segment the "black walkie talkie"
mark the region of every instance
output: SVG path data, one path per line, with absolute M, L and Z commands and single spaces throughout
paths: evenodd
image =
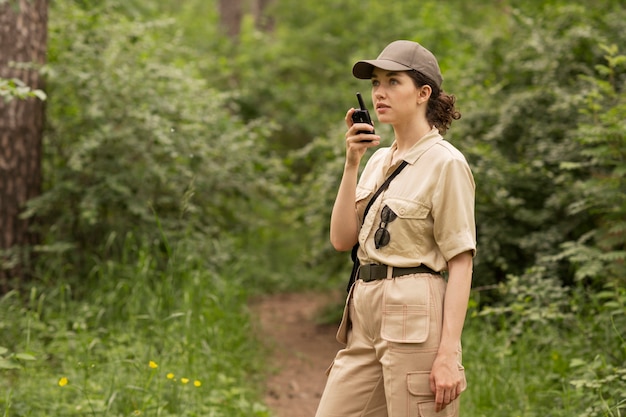
M 368 111 L 365 105 L 361 95 L 358 91 L 356 94 L 359 103 L 360 109 L 356 109 L 352 115 L 352 121 L 355 123 L 365 123 L 369 124 L 373 126 L 373 124 Z M 357 133 L 375 134 L 375 130 L 369 131 L 360 130 Z M 367 142 L 371 142 L 371 140 L 364 140 Z

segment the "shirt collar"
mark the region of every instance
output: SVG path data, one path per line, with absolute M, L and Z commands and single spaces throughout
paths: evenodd
M 428 133 L 418 140 L 418 142 L 409 149 L 402 159 L 412 165 L 416 163 L 419 158 L 431 147 L 443 139 L 438 130 L 438 129 L 433 127 Z M 397 148 L 397 143 L 394 141 L 387 156 L 388 160 L 385 162 L 390 163 L 393 153 Z

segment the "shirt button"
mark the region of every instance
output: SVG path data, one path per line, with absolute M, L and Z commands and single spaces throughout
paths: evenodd
M 404 215 L 406 211 L 404 208 L 400 208 L 399 210 L 399 214 Z

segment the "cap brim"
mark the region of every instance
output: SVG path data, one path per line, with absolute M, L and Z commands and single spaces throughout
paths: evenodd
M 374 68 L 379 68 L 388 71 L 408 71 L 412 68 L 394 61 L 386 60 L 364 60 L 362 61 L 358 61 L 353 67 L 352 71 L 354 76 L 359 79 L 370 79 L 372 75 Z

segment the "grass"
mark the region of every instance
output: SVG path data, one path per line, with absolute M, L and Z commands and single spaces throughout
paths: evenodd
M 482 314 L 471 308 L 464 332 L 464 363 L 468 380 L 468 389 L 463 398 L 463 415 L 474 417 L 538 417 L 542 416 L 559 417 L 586 416 L 618 417 L 626 415 L 626 344 L 623 339 L 626 317 L 626 306 L 622 297 L 622 312 L 618 320 L 622 327 L 620 331 L 611 322 L 615 310 L 600 305 L 594 314 L 589 310 L 565 311 L 562 316 L 545 319 L 533 314 L 534 307 L 528 297 L 524 297 L 526 305 L 525 316 L 507 315 L 502 313 Z M 575 295 L 570 295 L 570 307 L 575 305 Z M 549 283 L 543 282 L 544 287 L 549 287 Z
M 158 265 L 155 247 L 140 247 L 127 248 L 134 260 L 126 263 L 99 262 L 81 284 L 58 278 L 52 272 L 45 283 L 33 284 L 25 291 L 11 291 L 0 299 L 0 410 L 4 416 L 217 416 L 269 416 L 269 410 L 259 402 L 259 386 L 263 373 L 263 356 L 253 335 L 246 307 L 247 296 L 234 277 L 225 277 L 211 271 L 191 252 L 180 249 L 170 254 L 165 267 Z
M 163 250 L 163 244 L 145 245 L 127 237 L 122 262 L 98 261 L 80 281 L 56 268 L 49 268 L 41 280 L 0 297 L 0 411 L 3 417 L 76 416 L 161 416 L 268 417 L 272 414 L 262 402 L 260 387 L 266 373 L 262 343 L 255 339 L 247 306 L 248 296 L 266 290 L 298 266 L 284 261 L 280 269 L 259 267 L 262 260 L 224 258 L 228 266 L 222 270 L 208 264 L 198 249 L 183 242 Z M 618 286 L 587 295 L 582 288 L 569 292 L 559 291 L 546 279 L 511 282 L 513 296 L 503 295 L 502 306 L 481 310 L 472 298 L 463 340 L 468 389 L 462 398 L 464 417 L 621 417 L 626 415 L 626 343 L 623 336 L 626 325 L 626 289 Z M 341 303 L 324 310 L 324 321 L 336 320 Z M 300 274 L 292 284 L 304 288 L 307 279 Z

